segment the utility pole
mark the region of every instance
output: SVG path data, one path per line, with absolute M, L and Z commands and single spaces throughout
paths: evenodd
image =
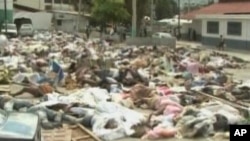
M 188 0 L 188 14 L 190 11 L 190 0 Z
M 180 4 L 180 0 L 178 0 L 178 34 L 177 38 L 180 39 L 181 32 L 180 31 L 180 21 L 181 11 Z
M 133 38 L 136 37 L 136 29 L 137 27 L 136 26 L 137 22 L 136 24 L 137 18 L 137 7 L 136 9 L 137 5 L 137 0 L 132 0 L 132 12 L 133 10 L 132 19 L 132 36 Z
M 81 16 L 82 0 L 79 0 L 78 14 L 78 19 L 77 26 L 77 30 L 79 33 L 80 28 L 79 28 Z
M 8 1 L 4 0 L 4 16 L 5 14 L 4 18 L 5 28 L 5 33 L 7 33 L 7 2 Z
M 153 28 L 154 18 L 155 13 L 154 0 L 151 0 L 151 16 L 150 20 L 151 24 L 150 22 L 151 26 L 151 34 L 153 32 Z

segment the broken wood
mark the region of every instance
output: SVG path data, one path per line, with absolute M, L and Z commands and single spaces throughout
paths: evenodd
M 245 110 L 243 111 L 248 111 L 250 110 L 246 107 L 233 103 L 220 98 L 207 94 L 203 92 L 197 91 L 193 91 L 196 92 L 198 94 L 200 94 L 210 98 L 221 102 L 229 105 L 238 109 Z

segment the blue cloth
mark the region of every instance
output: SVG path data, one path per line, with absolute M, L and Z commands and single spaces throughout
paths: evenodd
M 192 74 L 188 72 L 184 72 L 182 75 L 182 76 L 185 80 L 189 80 L 193 78 L 193 75 Z
M 57 78 L 59 83 L 64 77 L 64 73 L 61 67 L 57 62 L 53 61 L 52 60 L 51 65 L 50 63 L 53 72 L 57 73 Z
M 197 81 L 193 81 L 192 83 L 192 87 L 199 86 L 204 86 L 207 82 L 204 80 L 201 80 Z

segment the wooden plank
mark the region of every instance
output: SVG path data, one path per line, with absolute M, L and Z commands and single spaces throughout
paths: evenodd
M 102 141 L 97 137 L 95 136 L 97 135 L 95 135 L 87 129 L 81 125 L 79 123 L 78 125 L 82 130 L 86 132 L 93 138 L 97 141 Z
M 63 128 L 72 130 L 72 136 L 71 141 L 87 140 L 91 139 L 97 141 L 102 141 L 99 138 L 86 128 L 83 126 L 79 124 L 75 125 L 65 125 L 65 127 Z M 78 133 L 81 132 L 82 132 L 82 134 Z M 77 135 L 77 136 L 74 135 L 78 134 Z
M 207 94 L 203 92 L 197 91 L 193 91 L 199 94 L 203 95 L 210 98 L 221 102 L 229 105 L 238 109 L 244 110 L 248 111 L 248 108 L 234 103 L 230 102 L 220 98 Z
M 3 92 L 10 92 L 11 86 L 9 85 L 0 85 L 0 91 Z
M 56 129 L 54 130 L 42 130 L 42 141 L 71 141 L 71 138 L 72 130 L 64 129 Z
M 84 136 L 82 136 L 80 137 L 74 138 L 74 140 L 77 140 L 90 138 L 92 137 L 88 135 Z

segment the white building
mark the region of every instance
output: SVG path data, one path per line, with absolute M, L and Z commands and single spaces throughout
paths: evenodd
M 183 6 L 189 6 L 187 5 L 192 6 L 201 6 L 206 5 L 212 0 L 179 0 L 180 1 L 180 7 L 183 8 L 185 7 Z M 219 1 L 217 0 L 213 0 L 214 3 L 215 1 L 215 3 Z M 175 1 L 177 4 L 178 0 L 176 0 Z
M 85 30 L 86 27 L 89 23 L 88 17 L 89 19 L 90 15 L 85 14 L 80 16 L 80 18 L 78 12 L 60 11 L 57 10 L 56 12 L 55 10 L 53 11 L 54 15 L 54 27 L 58 30 L 64 31 L 67 32 L 72 32 L 81 31 Z
M 14 5 L 16 5 L 22 7 L 34 9 L 43 11 L 44 10 L 48 10 L 48 11 L 53 9 L 56 10 L 70 10 L 70 11 L 74 10 L 72 5 L 68 3 L 71 1 L 69 0 L 14 0 Z
M 220 40 L 220 36 L 223 35 L 224 38 L 227 46 L 230 47 L 241 49 L 250 49 L 250 20 L 249 15 L 241 15 L 235 14 L 237 15 L 199 15 L 198 14 L 197 19 L 201 19 L 202 23 L 202 44 L 210 46 L 217 46 Z
M 20 21 L 21 22 L 23 21 L 27 23 L 31 22 L 33 26 L 34 29 L 37 30 L 49 30 L 51 28 L 51 24 L 53 15 L 52 13 L 44 12 L 28 12 L 20 11 L 15 13 L 13 19 L 14 17 L 14 22 L 17 26 L 18 30 L 19 29 L 21 25 Z
M 54 29 L 63 31 L 68 32 L 73 32 L 80 31 L 84 30 L 89 21 L 87 17 L 89 17 L 89 15 L 83 14 L 79 15 L 79 13 L 75 11 L 74 12 L 74 8 L 70 2 L 74 0 L 14 0 L 14 3 L 13 3 L 16 8 L 25 9 L 33 12 L 31 12 L 19 11 L 14 14 L 14 21 L 19 21 L 15 23 L 18 23 L 18 28 L 23 22 L 27 23 L 27 19 L 30 19 L 35 29 L 39 30 L 41 29 L 45 29 L 47 30 L 52 28 L 52 24 Z M 44 11 L 47 11 L 51 13 L 47 13 Z

